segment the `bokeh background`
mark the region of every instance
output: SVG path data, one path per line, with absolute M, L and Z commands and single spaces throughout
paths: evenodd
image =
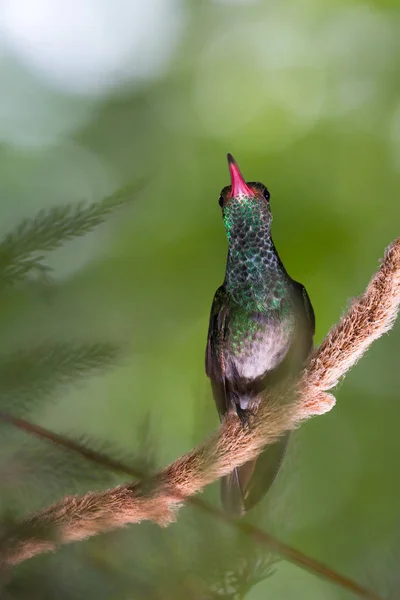
M 228 183 L 226 152 L 232 152 L 248 180 L 260 180 L 270 188 L 274 219 L 273 238 L 289 274 L 306 285 L 316 311 L 318 343 L 352 298 L 363 290 L 386 246 L 400 234 L 400 7 L 397 1 L 302 0 L 285 2 L 222 0 L 3 0 L 0 6 L 0 230 L 2 234 L 42 208 L 83 199 L 96 201 L 129 182 L 141 182 L 131 204 L 99 229 L 52 254 L 46 262 L 53 268 L 52 290 L 10 288 L 2 291 L 0 350 L 7 352 L 49 340 L 106 340 L 130 346 L 126 358 L 115 369 L 59 392 L 33 416 L 35 421 L 62 433 L 90 436 L 133 452 L 143 452 L 143 430 L 157 466 L 165 465 L 215 429 L 218 420 L 204 371 L 204 352 L 212 295 L 223 279 L 227 244 L 217 201 L 220 189 Z M 400 587 L 399 454 L 400 326 L 376 343 L 336 391 L 337 406 L 331 413 L 306 423 L 294 436 L 287 460 L 269 501 L 270 528 L 287 542 L 386 596 L 395 598 Z M 184 509 L 170 537 L 147 524 L 62 550 L 54 556 L 41 556 L 20 567 L 6 597 L 55 597 L 76 598 L 187 597 L 164 583 L 166 565 L 185 560 L 187 579 L 205 548 L 198 542 L 198 529 L 216 528 L 192 509 Z M 317 599 L 352 598 L 350 594 L 287 563 L 279 562 L 273 575 L 251 588 L 246 598 Z M 66 476 L 56 485 L 44 484 L 34 476 L 7 488 L 7 497 L 24 512 L 70 492 L 88 490 Z M 160 581 L 158 592 L 138 591 L 137 581 Z M 203 497 L 218 503 L 216 484 Z M 264 526 L 262 509 L 256 521 Z M 151 562 L 155 547 L 161 555 Z

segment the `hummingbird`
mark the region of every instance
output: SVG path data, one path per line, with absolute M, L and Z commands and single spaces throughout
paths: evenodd
M 312 349 L 315 329 L 315 318 L 313 308 L 305 287 L 290 277 L 283 266 L 271 237 L 272 216 L 269 191 L 263 183 L 245 181 L 232 155 L 227 154 L 231 184 L 223 188 L 219 200 L 228 242 L 228 251 L 224 283 L 216 290 L 211 310 L 206 351 L 206 374 L 210 378 L 214 400 L 221 420 L 229 413 L 237 414 L 243 426 L 248 426 L 260 401 L 261 393 L 296 376 L 303 367 Z M 237 516 L 242 516 L 265 496 L 273 483 L 281 464 L 288 444 L 290 433 L 286 433 L 276 442 L 267 446 L 258 457 L 235 469 L 221 480 L 221 502 L 226 511 Z

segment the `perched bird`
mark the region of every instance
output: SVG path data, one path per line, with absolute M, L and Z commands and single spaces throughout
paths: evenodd
M 245 427 L 259 401 L 259 393 L 299 373 L 312 348 L 315 325 L 314 311 L 305 288 L 288 275 L 276 251 L 270 233 L 272 218 L 269 192 L 263 184 L 256 182 L 246 183 L 233 157 L 228 154 L 231 185 L 224 188 L 219 199 L 228 242 L 228 253 L 224 283 L 217 290 L 212 303 L 206 351 L 206 372 L 211 381 L 214 399 L 221 419 L 229 412 L 236 413 Z M 241 515 L 258 503 L 270 488 L 280 467 L 290 435 L 286 434 L 277 442 L 266 447 L 259 457 L 237 468 L 221 480 L 221 498 L 224 508 L 231 513 Z

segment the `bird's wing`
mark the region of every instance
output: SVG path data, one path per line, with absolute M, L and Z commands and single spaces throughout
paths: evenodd
M 313 347 L 313 340 L 315 332 L 315 314 L 308 294 L 305 287 L 300 283 L 294 280 L 292 280 L 298 311 L 299 320 L 298 322 L 300 327 L 296 343 L 300 345 L 301 352 L 300 353 L 304 360 L 308 357 Z
M 302 296 L 306 314 L 308 318 L 309 324 L 310 324 L 312 337 L 314 336 L 315 332 L 315 315 L 313 307 L 310 299 L 306 289 L 302 284 L 298 284 L 301 285 Z
M 227 395 L 225 375 L 225 368 L 223 352 L 227 319 L 229 315 L 229 305 L 224 285 L 216 290 L 211 310 L 206 351 L 206 374 L 211 380 L 214 399 L 221 419 L 228 409 L 230 405 Z

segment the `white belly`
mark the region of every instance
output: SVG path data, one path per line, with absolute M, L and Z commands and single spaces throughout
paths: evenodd
M 234 356 L 230 355 L 229 359 L 225 361 L 226 369 L 225 375 L 229 379 L 236 377 L 252 380 L 260 377 L 273 370 L 281 363 L 288 351 L 293 331 L 287 321 L 283 324 L 276 322 L 271 326 L 267 327 L 265 331 L 258 334 L 257 339 L 252 341 L 251 348 L 244 346 L 242 350 Z

